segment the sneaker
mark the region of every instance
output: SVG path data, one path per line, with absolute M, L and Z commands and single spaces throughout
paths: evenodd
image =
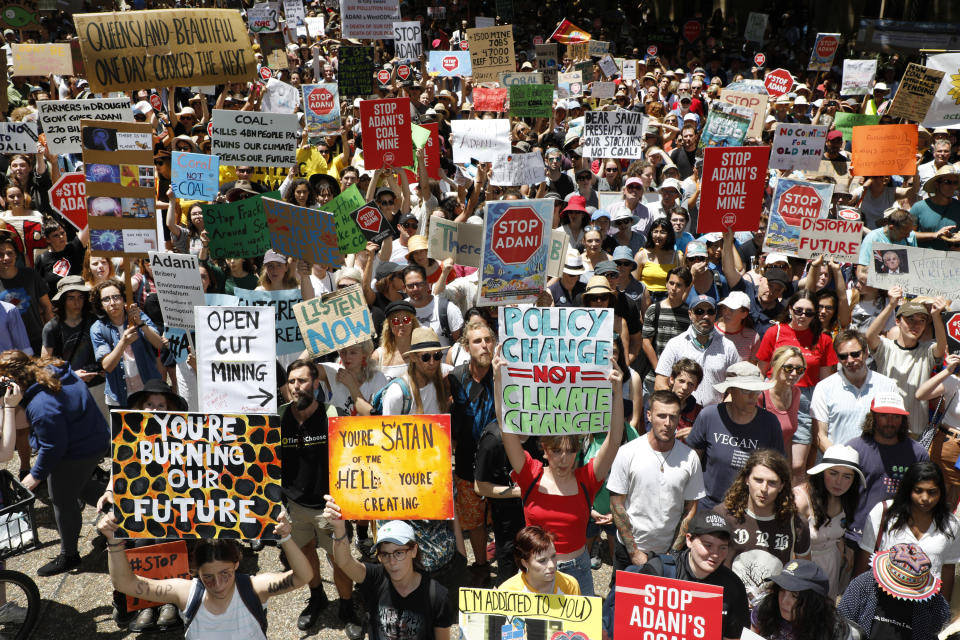
M 591 559 L 591 569 L 596 570 L 600 569 L 602 565 L 602 561 L 600 557 L 600 545 L 598 540 L 593 546 L 590 553 Z
M 156 608 L 151 607 L 141 610 L 140 612 L 134 620 L 128 625 L 129 632 L 140 633 L 153 630 L 156 626 Z
M 307 605 L 300 614 L 297 621 L 297 626 L 299 630 L 304 631 L 311 629 L 317 624 L 320 614 L 328 605 L 329 601 L 322 587 L 311 589 L 311 594 Z
M 28 612 L 27 608 L 18 605 L 12 602 L 7 602 L 0 606 L 0 624 L 24 624 Z
M 359 624 L 359 619 L 354 608 L 352 599 L 340 599 L 338 615 L 339 619 L 346 624 Z
M 37 571 L 38 576 L 47 577 L 66 572 L 78 567 L 81 563 L 80 555 L 77 553 L 70 556 L 61 553 L 50 562 L 40 567 Z
M 370 557 L 375 553 L 373 540 L 368 537 L 358 538 L 356 545 L 357 550 L 366 558 Z
M 160 608 L 160 612 L 156 621 L 158 630 L 163 631 L 179 627 L 182 623 L 180 616 L 175 605 L 171 604 L 165 604 Z

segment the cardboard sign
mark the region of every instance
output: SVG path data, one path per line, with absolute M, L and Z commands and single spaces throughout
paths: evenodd
M 246 82 L 254 78 L 256 63 L 246 28 L 238 11 L 225 9 L 157 10 L 81 14 L 73 16 L 91 91 L 101 93 L 149 88 L 174 84 L 182 86 L 220 84 L 231 81 Z
M 555 70 L 559 67 L 558 57 L 559 59 L 558 46 L 556 43 L 548 43 L 535 45 L 536 60 L 537 68 L 542 70 L 549 69 Z
M 590 56 L 595 57 L 600 57 L 609 52 L 610 48 L 610 42 L 592 39 L 588 41 L 588 51 Z
M 360 46 L 344 45 L 339 48 L 338 59 L 337 79 L 340 94 L 345 97 L 367 96 L 373 92 L 373 47 L 367 46 Z
M 854 127 L 876 125 L 879 123 L 880 115 L 875 115 L 839 112 L 835 113 L 834 127 L 843 134 L 843 138 L 846 143 L 852 142 L 852 131 Z
M 504 112 L 504 106 L 507 96 L 507 88 L 494 88 L 474 87 L 472 94 L 474 101 L 474 110 L 478 112 L 489 111 L 500 113 Z
M 427 69 L 429 74 L 444 77 L 457 77 L 468 76 L 472 74 L 472 68 L 469 51 L 430 51 L 428 56 Z
M 97 120 L 134 122 L 132 108 L 128 97 L 85 100 L 50 100 L 37 102 L 40 122 L 43 128 L 49 151 L 55 155 L 63 155 L 81 152 L 80 125 L 81 120 Z
M 355 184 L 330 201 L 318 207 L 321 211 L 325 211 L 333 214 L 337 237 L 337 244 L 340 254 L 344 256 L 362 251 L 366 248 L 367 240 L 359 226 L 353 221 L 351 214 L 361 207 L 365 205 L 365 199 Z
M 359 284 L 331 293 L 322 299 L 318 297 L 296 304 L 293 310 L 306 346 L 312 357 L 319 357 L 370 339 L 375 332 L 375 328 L 361 288 Z
M 283 10 L 287 29 L 292 29 L 298 27 L 306 27 L 305 19 L 306 17 L 304 6 L 302 0 L 283 0 Z
M 257 166 L 290 167 L 296 164 L 296 153 L 301 138 L 298 116 L 292 113 L 285 114 L 262 112 L 221 110 L 214 109 L 213 114 L 212 153 L 219 156 L 222 164 L 234 166 L 242 164 Z
M 748 138 L 760 139 L 762 135 L 765 119 L 768 109 L 769 94 L 763 94 L 741 91 L 735 91 L 724 88 L 720 92 L 721 101 L 731 105 L 750 110 L 751 114 L 750 124 L 746 134 Z
M 916 171 L 916 159 L 918 135 L 917 125 L 880 125 L 855 127 L 852 132 L 852 167 L 853 175 L 864 176 L 903 175 L 914 175 Z
M 311 38 L 322 38 L 325 34 L 325 24 L 323 16 L 305 16 L 304 18 L 307 34 Z
M 590 58 L 589 47 L 589 41 L 584 41 L 582 42 L 572 42 L 567 45 L 566 52 L 566 56 L 572 60 L 582 60 Z
M 748 133 L 753 115 L 751 110 L 721 101 L 716 104 L 716 108 L 710 110 L 700 137 L 699 144 L 700 149 L 715 147 L 736 147 L 742 145 Z
M 585 112 L 583 135 L 581 139 L 581 150 L 584 157 L 595 158 L 643 158 L 643 136 L 646 123 L 646 119 L 643 114 L 632 111 L 619 110 L 617 111 L 589 111 Z
M 36 122 L 0 122 L 0 153 L 20 153 L 33 154 L 37 153 L 38 139 L 38 126 Z
M 453 500 L 452 446 L 449 414 L 437 415 L 373 416 L 329 417 L 329 488 L 345 519 L 413 519 L 450 520 L 454 517 Z
M 13 69 L 12 75 L 15 77 L 36 76 L 46 77 L 51 74 L 62 75 L 72 75 L 74 71 L 69 43 L 39 44 L 18 44 L 14 43 L 10 45 L 12 49 Z
M 270 231 L 271 241 L 273 249 L 286 256 L 298 258 L 313 264 L 326 265 L 331 268 L 343 266 L 344 260 L 339 251 L 337 236 L 333 215 L 325 212 L 319 212 L 315 209 L 294 205 L 278 199 L 264 198 L 262 201 L 265 218 Z
M 339 90 L 337 84 L 321 84 L 302 85 L 303 109 L 305 120 L 305 128 L 310 136 L 321 136 L 338 134 L 341 126 Z
M 841 34 L 837 33 L 818 33 L 813 47 L 808 65 L 808 70 L 821 71 L 828 71 L 831 69 L 835 55 L 839 47 Z
M 478 306 L 534 302 L 546 283 L 545 273 L 550 232 L 553 215 L 553 201 L 548 199 L 487 202 L 484 223 L 484 235 Z
M 827 260 L 831 259 L 841 263 L 857 263 L 859 258 L 860 246 L 863 234 L 863 222 L 858 221 L 803 218 L 801 222 L 797 254 L 799 258 L 810 259 L 823 254 Z
M 276 414 L 277 408 L 275 315 L 269 308 L 244 306 L 228 307 L 202 305 L 195 307 L 198 391 L 201 411 L 231 410 L 254 414 Z
M 271 248 L 270 234 L 264 215 L 262 200 L 263 196 L 272 197 L 279 197 L 279 192 L 275 191 L 230 203 L 216 204 L 202 204 L 204 223 L 209 239 L 209 251 L 211 259 L 242 258 L 262 258 L 266 251 Z
M 151 251 L 147 254 L 152 270 L 165 327 L 171 327 L 189 330 L 194 330 L 194 307 L 206 305 L 197 256 L 190 254 L 183 254 Z
M 552 103 L 554 89 L 553 85 L 535 84 L 523 84 L 515 83 L 509 85 L 510 116 L 524 118 L 528 117 L 535 118 L 541 117 L 548 118 L 552 115 Z
M 801 223 L 804 218 L 817 219 L 826 218 L 829 214 L 834 184 L 807 182 L 780 177 L 778 178 L 771 205 L 768 225 L 763 248 L 765 252 L 780 252 L 795 257 L 798 251 Z
M 576 70 L 557 74 L 557 95 L 561 98 L 581 96 L 583 92 L 583 76 L 581 71 Z
M 569 247 L 569 236 L 561 229 L 552 229 L 551 234 L 548 257 L 547 273 L 548 277 L 561 277 L 567 254 Z
M 638 79 L 637 68 L 638 68 L 636 60 L 625 60 L 621 66 L 621 78 L 626 82 L 635 81 Z
M 413 148 L 410 130 L 410 98 L 396 98 L 379 100 L 365 100 L 360 102 L 360 118 L 362 130 L 364 165 L 366 169 L 371 170 L 386 167 L 401 167 L 413 164 Z
M 747 21 L 744 32 L 744 39 L 749 42 L 762 43 L 765 41 L 765 34 L 768 24 L 769 17 L 768 14 L 750 11 L 748 14 Z
M 243 289 L 238 287 L 234 289 L 234 293 L 240 306 L 263 306 L 270 307 L 274 310 L 276 343 L 276 354 L 281 356 L 304 351 L 304 346 L 300 331 L 293 310 L 294 305 L 302 301 L 300 288 L 269 291 Z
M 499 334 L 503 357 L 506 361 L 503 378 L 503 423 L 501 427 L 505 432 L 541 435 L 606 432 L 611 420 L 612 387 L 607 378 L 611 368 L 612 339 L 614 328 L 613 310 L 604 308 L 504 307 L 499 310 Z
M 171 178 L 171 188 L 176 198 L 189 200 L 212 201 L 216 198 L 219 187 L 219 174 L 220 158 L 215 155 L 188 153 L 172 151 Z
M 123 411 L 113 411 L 112 416 L 113 467 L 113 492 L 122 523 L 115 536 L 125 538 L 208 538 L 277 539 L 272 527 L 281 513 L 281 482 L 277 451 L 280 435 L 277 416 Z
M 817 171 L 823 156 L 828 126 L 777 123 L 770 159 L 769 168 L 776 169 L 811 171 Z
M 502 87 L 508 88 L 514 85 L 538 85 L 543 83 L 543 74 L 540 72 L 502 72 L 499 77 L 499 82 Z
M 763 208 L 763 193 L 766 183 L 766 173 L 769 151 L 769 147 L 731 147 L 723 148 L 711 147 L 704 151 L 701 200 L 697 230 L 699 234 L 726 230 L 741 231 L 752 231 L 757 229 Z
M 549 640 L 593 640 L 602 638 L 602 599 L 598 597 L 535 594 L 523 591 L 512 591 L 477 589 L 462 587 L 459 592 L 459 630 L 461 640 L 487 640 L 492 637 L 501 640 L 523 640 L 527 638 L 541 638 Z
M 439 261 L 452 258 L 457 265 L 476 268 L 480 267 L 483 244 L 483 226 L 464 222 L 459 223 L 436 216 L 431 216 L 429 224 L 429 236 L 428 256 Z
M 868 272 L 868 285 L 887 290 L 894 286 L 902 287 L 905 293 L 912 296 L 941 296 L 955 300 L 960 294 L 960 280 L 957 276 L 960 271 L 960 255 L 951 251 L 941 251 L 898 245 L 873 243 Z
M 189 557 L 185 541 L 177 541 L 145 546 L 125 550 L 126 558 L 134 574 L 143 577 L 157 580 L 175 578 L 190 580 Z M 126 611 L 133 611 L 162 605 L 159 603 L 143 600 L 127 595 L 126 600 Z
M 905 71 L 888 112 L 893 117 L 902 117 L 918 123 L 923 122 L 945 75 L 944 72 L 919 65 L 915 63 L 909 63 Z
M 390 39 L 394 38 L 393 23 L 401 19 L 398 0 L 340 0 L 340 15 L 342 20 L 341 37 L 355 39 Z
M 703 638 L 720 638 L 722 634 L 723 614 L 723 586 L 691 582 L 617 570 L 615 592 L 614 625 L 618 632 L 628 637 L 645 638 L 669 637 L 675 640 L 699 640 Z
M 603 82 L 595 81 L 591 87 L 591 97 L 596 100 L 613 99 L 616 91 L 616 82 Z
M 924 127 L 931 130 L 939 127 L 956 128 L 960 127 L 960 101 L 958 101 L 958 89 L 953 81 L 942 81 L 937 90 L 933 101 L 922 123 Z M 946 77 L 952 80 L 954 75 L 960 75 L 960 53 L 931 54 L 927 56 L 926 66 L 930 69 L 944 72 Z
M 406 22 L 394 22 L 393 27 L 394 35 L 395 57 L 402 61 L 409 60 L 417 60 L 423 55 L 423 47 L 421 29 L 421 23 L 418 21 L 408 21 Z
M 870 95 L 876 74 L 877 64 L 877 59 L 856 60 L 852 59 L 845 59 L 843 65 L 843 73 L 840 93 L 843 95 Z
M 515 153 L 499 155 L 493 164 L 493 173 L 491 179 L 491 184 L 499 186 L 518 186 L 540 184 L 547 180 L 545 173 L 545 165 L 542 153 L 538 150 L 528 153 Z
M 249 31 L 256 34 L 276 33 L 280 31 L 279 2 L 263 2 L 254 5 L 247 10 L 247 23 Z
M 497 82 L 500 72 L 511 72 L 516 71 L 516 66 L 514 52 L 513 29 L 512 25 L 505 25 L 480 29 L 467 29 L 467 38 L 470 44 L 469 49 L 473 73 L 473 83 L 478 84 L 489 82 Z
M 484 162 L 494 162 L 498 155 L 511 152 L 510 133 L 510 119 L 486 119 L 484 120 L 455 120 L 450 123 L 452 132 L 450 141 L 454 163 L 469 163 L 473 160 Z

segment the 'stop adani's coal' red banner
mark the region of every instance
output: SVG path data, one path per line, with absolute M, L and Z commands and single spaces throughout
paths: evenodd
M 701 178 L 701 196 L 697 230 L 699 234 L 727 230 L 738 231 L 753 231 L 758 228 L 763 208 L 763 193 L 766 182 L 766 173 L 769 156 L 769 147 L 712 147 L 704 150 L 703 170 Z
M 370 100 L 361 101 L 360 108 L 364 165 L 367 170 L 379 169 L 386 166 L 399 168 L 413 164 L 413 145 L 412 140 L 409 97 L 394 99 Z
M 616 576 L 614 624 L 618 638 L 669 638 L 673 640 L 705 640 L 722 637 L 723 590 L 721 586 L 665 578 L 622 571 L 618 571 Z

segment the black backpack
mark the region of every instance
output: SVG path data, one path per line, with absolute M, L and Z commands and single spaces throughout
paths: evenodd
M 265 608 L 253 588 L 250 574 L 235 573 L 237 591 L 244 605 L 260 624 L 261 629 L 266 637 L 267 625 L 267 617 Z M 195 618 L 200 608 L 205 590 L 203 582 L 197 579 L 198 587 L 194 592 L 184 611 L 184 633 Z

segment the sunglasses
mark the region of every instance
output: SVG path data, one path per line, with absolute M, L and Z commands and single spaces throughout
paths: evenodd
M 436 362 L 440 361 L 443 357 L 443 353 L 439 351 L 428 354 L 421 354 L 420 356 L 421 362 L 428 363 L 432 360 Z
M 634 263 L 633 262 L 625 261 L 617 261 L 616 264 L 619 267 L 633 267 Z
M 853 359 L 859 358 L 863 353 L 863 349 L 844 353 L 837 353 L 838 360 L 843 361 L 847 360 L 849 358 L 855 358 Z
M 803 373 L 806 371 L 806 367 L 802 365 L 784 365 L 780 368 L 784 371 L 788 373 Z
M 411 324 L 412 320 L 412 316 L 408 316 L 396 317 L 396 316 L 390 319 L 392 325 L 396 327 L 398 326 Z
M 692 310 L 695 316 L 699 317 L 704 315 L 711 316 L 715 316 L 717 311 L 713 308 L 697 308 Z
M 944 180 L 943 179 L 939 180 L 939 184 L 945 185 L 956 186 L 960 185 L 960 181 L 956 180 Z
M 378 204 L 381 206 L 391 206 L 395 204 L 395 200 L 393 199 L 389 199 L 391 200 L 378 200 Z
M 810 318 L 816 317 L 816 311 L 809 309 L 801 309 L 795 308 L 791 310 L 794 315 L 799 316 L 804 316 Z
M 625 219 L 621 220 L 618 220 L 613 223 L 617 226 L 628 226 L 632 224 L 632 220 L 630 219 Z
M 696 256 L 694 257 L 687 257 L 687 262 L 691 263 L 706 262 L 707 258 L 704 256 Z
M 418 224 L 414 222 L 415 223 L 404 223 L 404 224 L 400 226 L 406 229 L 416 229 L 418 228 Z

